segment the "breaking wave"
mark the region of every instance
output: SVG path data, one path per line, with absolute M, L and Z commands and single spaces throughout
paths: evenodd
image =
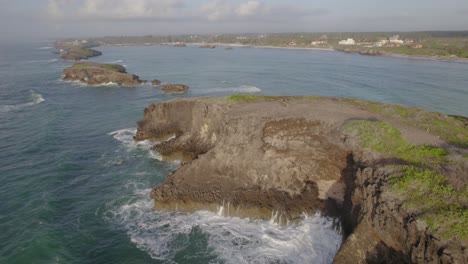
M 307 217 L 299 223 L 286 226 L 279 226 L 270 221 L 255 221 L 233 217 L 224 217 L 218 214 L 202 211 L 189 214 L 174 212 L 161 212 L 152 210 L 153 201 L 149 198 L 151 189 L 136 189 L 132 201 L 107 211 L 104 216 L 108 220 L 116 224 L 126 231 L 132 243 L 142 250 L 146 251 L 152 258 L 170 263 L 177 263 L 174 259 L 178 253 L 193 245 L 193 239 L 205 241 L 206 245 L 202 248 L 197 250 L 197 257 L 215 259 L 210 263 L 331 263 L 342 242 L 340 231 L 335 228 L 336 224 L 335 220 L 318 214 Z M 129 186 L 138 186 L 138 184 L 133 184 Z
M 122 63 L 125 61 L 121 60 L 115 60 L 117 61 L 106 62 L 109 63 L 113 64 L 118 63 Z
M 23 62 L 27 64 L 36 63 L 50 63 L 58 61 L 58 59 L 52 59 L 50 60 L 34 60 Z
M 137 128 L 127 128 L 108 133 L 108 135 L 114 136 L 113 137 L 113 138 L 120 142 L 129 150 L 142 149 L 146 150 L 150 150 L 150 149 L 155 143 L 148 140 L 136 142 L 133 137 L 136 135 Z
M 14 105 L 6 105 L 0 106 L 0 112 L 7 112 L 19 110 L 36 105 L 41 103 L 45 101 L 45 100 L 42 95 L 31 90 L 31 96 L 30 94 L 31 100 L 31 101 L 27 103 L 18 104 Z
M 53 49 L 53 47 L 47 46 L 43 47 L 36 48 L 39 50 L 44 50 Z
M 135 179 L 130 178 L 123 188 L 127 194 L 107 204 L 103 214 L 104 219 L 127 233 L 131 242 L 141 250 L 146 252 L 154 259 L 169 263 L 179 263 L 177 258 L 183 255 L 190 255 L 193 261 L 197 263 L 303 263 L 331 263 L 342 242 L 342 236 L 335 219 L 322 216 L 318 214 L 307 216 L 300 223 L 281 226 L 275 224 L 276 215 L 269 221 L 243 219 L 235 217 L 224 217 L 224 206 L 219 206 L 218 213 L 200 211 L 190 214 L 178 212 L 162 212 L 153 210 L 153 201 L 150 197 L 151 189 L 144 183 L 136 179 L 140 177 L 135 173 Z M 159 154 L 150 149 L 154 142 L 145 141 L 141 142 L 134 142 L 137 128 L 126 128 L 109 133 L 113 138 L 121 143 L 127 151 L 140 149 L 147 150 L 149 154 L 148 158 L 160 159 Z M 176 168 L 174 163 L 172 170 Z
M 216 88 L 212 88 L 196 90 L 195 92 L 204 93 L 257 93 L 262 91 L 262 90 L 254 86 L 248 86 L 245 85 L 237 87 Z

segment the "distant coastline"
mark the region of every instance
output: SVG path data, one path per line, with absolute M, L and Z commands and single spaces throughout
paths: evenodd
M 220 46 L 230 50 L 234 48 L 251 48 L 274 49 L 302 50 L 338 51 L 348 53 L 354 53 L 365 56 L 383 56 L 400 58 L 434 60 L 468 63 L 468 31 L 426 31 L 424 32 L 367 32 L 301 33 L 272 33 L 268 34 L 252 33 L 248 34 L 174 35 L 158 36 L 154 35 L 138 36 L 114 36 L 79 39 L 74 38 L 58 40 L 55 46 L 60 50 L 68 51 L 72 48 L 77 49 L 83 48 L 90 52 L 92 47 L 154 46 L 158 45 L 173 46 L 179 48 L 190 46 L 197 46 L 212 49 Z M 84 59 L 89 56 L 79 56 L 71 59 Z
M 186 43 L 187 46 L 192 46 L 213 45 L 219 47 L 244 48 L 276 49 L 291 50 L 309 50 L 326 51 L 345 52 L 345 51 L 332 47 L 310 47 L 298 46 L 294 47 L 288 46 L 255 45 L 244 44 L 226 43 L 213 42 L 205 43 L 199 42 L 201 43 Z M 468 58 L 464 58 L 441 56 L 419 55 L 407 55 L 405 54 L 391 53 L 387 51 L 375 56 L 386 57 L 390 57 L 406 59 L 431 60 L 453 62 L 468 63 Z M 177 44 L 171 43 L 144 43 L 140 44 L 122 43 L 120 44 L 103 44 L 98 46 L 103 47 L 126 47 L 149 46 L 173 46 Z M 366 56 L 366 55 L 359 54 L 359 50 L 346 52 L 348 53 L 354 53 L 359 55 Z

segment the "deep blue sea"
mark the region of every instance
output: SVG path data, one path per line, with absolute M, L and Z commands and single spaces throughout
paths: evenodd
M 103 86 L 91 87 L 61 81 L 62 69 L 70 65 L 51 53 L 50 43 L 0 45 L 0 263 L 280 263 L 330 263 L 341 242 L 340 231 L 334 228 L 333 220 L 317 215 L 310 215 L 301 223 L 284 227 L 278 226 L 268 221 L 251 221 L 244 219 L 222 217 L 215 213 L 199 212 L 192 214 L 159 212 L 151 210 L 150 190 L 180 165 L 160 162 L 146 143 L 136 144 L 131 140 L 136 130 L 136 122 L 143 117 L 143 109 L 151 103 L 175 98 L 147 85 L 136 87 Z M 90 61 L 121 63 L 126 66 L 128 71 L 149 80 L 156 78 L 168 83 L 182 83 L 190 86 L 190 92 L 176 97 L 221 96 L 237 93 L 252 93 L 272 95 L 319 95 L 360 98 L 421 107 L 433 111 L 468 116 L 468 63 L 385 57 L 371 57 L 327 51 L 238 48 L 233 50 L 153 46 L 149 47 L 99 47 L 104 55 Z

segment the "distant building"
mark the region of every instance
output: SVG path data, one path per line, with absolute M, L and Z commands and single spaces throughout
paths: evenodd
M 312 41 L 311 44 L 312 45 L 314 46 L 327 44 L 329 42 L 325 41 L 321 40 L 322 41 Z
M 337 44 L 342 45 L 355 45 L 356 43 L 354 39 L 350 38 L 346 39 L 348 40 L 343 40 L 339 41 L 339 43 Z
M 327 35 L 323 35 L 318 39 L 321 40 L 326 40 L 324 41 L 328 40 L 328 36 Z
M 417 49 L 423 48 L 423 45 L 419 43 L 415 43 L 413 44 L 409 47 L 416 49 Z
M 400 36 L 399 35 L 395 35 L 388 38 L 389 41 L 394 41 L 399 40 Z
M 287 45 L 292 46 L 296 46 L 297 45 L 296 42 L 292 41 Z
M 399 39 L 400 37 L 399 35 L 396 35 L 389 37 L 389 39 L 388 39 L 390 43 L 395 44 L 403 44 L 404 42 L 404 41 Z

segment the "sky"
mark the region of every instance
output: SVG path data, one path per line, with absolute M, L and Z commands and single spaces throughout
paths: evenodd
M 0 0 L 0 42 L 15 39 L 26 39 L 133 35 L 131 36 L 152 35 L 200 34 L 243 33 L 306 32 L 348 32 L 393 31 L 458 30 L 468 30 L 468 0 L 320 0 L 148 0 Z

